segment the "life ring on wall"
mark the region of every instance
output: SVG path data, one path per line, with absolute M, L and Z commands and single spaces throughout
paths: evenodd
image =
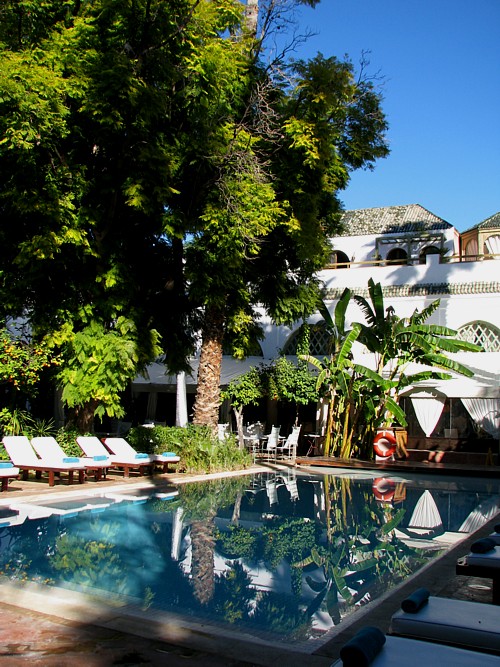
M 376 455 L 382 458 L 387 458 L 391 456 L 395 453 L 397 445 L 397 441 L 395 437 L 391 432 L 386 430 L 382 430 L 377 433 L 374 439 L 373 445 Z
M 395 494 L 396 487 L 396 483 L 392 480 L 384 477 L 380 477 L 375 479 L 372 486 L 372 489 L 376 499 L 383 502 L 391 502 Z

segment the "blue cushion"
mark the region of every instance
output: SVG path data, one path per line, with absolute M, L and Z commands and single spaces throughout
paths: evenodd
M 78 457 L 70 456 L 63 458 L 63 463 L 77 463 L 81 460 Z
M 135 456 L 136 459 L 145 459 L 149 458 L 147 453 L 137 453 Z
M 13 466 L 14 465 L 10 462 L 7 462 L 4 461 L 0 462 L 0 468 L 12 468 Z
M 104 461 L 108 460 L 109 457 L 105 455 L 97 455 L 93 457 L 94 462 L 95 461 Z
M 169 457 L 174 457 L 178 455 L 173 452 L 164 452 L 163 451 L 162 456 Z

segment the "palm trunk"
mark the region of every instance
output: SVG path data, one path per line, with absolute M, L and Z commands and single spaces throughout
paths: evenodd
M 191 526 L 192 554 L 192 585 L 195 598 L 204 606 L 210 603 L 213 597 L 215 589 L 214 559 L 215 539 L 215 533 L 214 514 L 202 520 L 192 521 Z
M 217 429 L 220 401 L 220 380 L 223 348 L 222 344 L 225 325 L 225 315 L 223 309 L 216 306 L 207 306 L 206 310 L 202 336 L 202 343 L 199 368 L 198 372 L 197 389 L 194 407 L 193 424 L 209 426 L 215 433 Z

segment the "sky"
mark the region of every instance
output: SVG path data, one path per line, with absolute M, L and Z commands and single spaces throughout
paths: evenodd
M 322 0 L 314 9 L 304 8 L 299 11 L 300 31 L 315 32 L 295 53 L 295 57 L 310 58 L 320 52 L 326 57 L 347 55 L 357 67 L 363 52 L 369 52 L 369 73 L 382 75 L 382 107 L 389 124 L 387 136 L 391 152 L 388 158 L 376 161 L 374 170 L 354 171 L 349 187 L 339 195 L 346 210 L 418 203 L 462 232 L 500 211 L 500 0 Z

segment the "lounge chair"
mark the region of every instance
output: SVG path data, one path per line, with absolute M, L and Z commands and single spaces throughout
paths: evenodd
M 456 574 L 461 575 L 492 579 L 492 601 L 494 605 L 500 605 L 500 546 L 496 546 L 495 542 L 491 538 L 487 537 L 476 541 L 471 546 L 471 550 L 469 554 L 458 559 L 456 566 Z
M 494 541 L 497 546 L 500 546 L 500 524 L 496 524 L 494 528 L 494 532 L 489 535 L 488 537 Z
M 1 490 L 3 492 L 8 490 L 9 480 L 15 478 L 19 477 L 19 468 L 14 466 L 11 462 L 4 461 L 0 461 L 0 468 Z
M 157 465 L 161 466 L 164 473 L 168 472 L 169 465 L 180 462 L 180 457 L 173 452 L 165 452 L 161 454 L 149 454 L 139 453 L 123 438 L 111 437 L 104 440 L 105 445 L 110 451 L 114 455 L 126 460 L 147 460 L 155 466 Z
M 56 474 L 68 473 L 68 484 L 73 484 L 74 472 L 78 473 L 78 482 L 82 484 L 85 480 L 85 466 L 79 463 L 62 461 L 56 464 L 52 461 L 47 461 L 38 457 L 29 440 L 26 436 L 4 436 L 3 440 L 3 444 L 10 458 L 15 466 L 19 468 L 22 473 L 22 479 L 27 481 L 30 469 L 34 471 L 37 479 L 41 479 L 43 473 L 48 473 L 49 486 L 54 486 Z
M 500 653 L 500 642 L 499 611 L 497 606 L 465 600 L 450 599 L 430 596 L 426 589 L 422 588 L 417 590 L 402 602 L 401 608 L 392 616 L 390 634 L 444 643 L 474 650 L 482 650 L 490 652 Z
M 343 646 L 340 652 L 341 658 L 333 663 L 331 667 L 387 667 L 421 667 L 425 665 L 444 667 L 500 667 L 500 656 L 419 640 L 402 637 L 386 636 L 377 628 L 365 627 Z
M 100 481 L 104 477 L 105 479 L 107 469 L 110 461 L 109 457 L 104 458 L 98 457 L 75 457 L 67 455 L 54 437 L 42 436 L 31 439 L 31 443 L 34 449 L 41 458 L 58 466 L 62 462 L 73 462 L 85 466 L 86 472 L 93 472 L 96 481 Z
M 147 472 L 153 472 L 154 463 L 150 457 L 137 459 L 134 457 L 117 455 L 101 442 L 97 436 L 78 436 L 76 440 L 84 453 L 88 456 L 94 457 L 97 456 L 109 456 L 111 464 L 110 467 L 123 469 L 124 478 L 128 478 L 131 470 L 137 470 L 142 476 Z M 109 440 L 119 440 L 119 438 L 112 438 Z

